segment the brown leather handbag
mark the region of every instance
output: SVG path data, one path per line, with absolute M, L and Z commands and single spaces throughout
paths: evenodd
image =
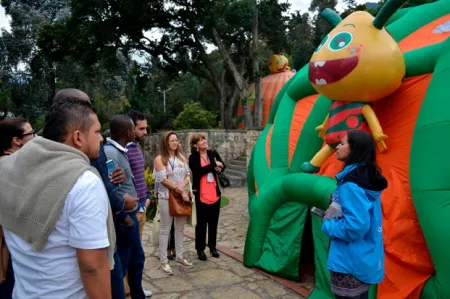
M 192 212 L 192 203 L 190 202 L 186 202 L 182 199 L 182 195 L 177 192 L 173 190 L 169 190 L 169 212 L 170 216 L 174 217 L 187 216 L 191 216 Z

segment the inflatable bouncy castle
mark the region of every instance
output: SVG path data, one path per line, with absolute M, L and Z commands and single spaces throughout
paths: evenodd
M 283 86 L 273 103 L 268 122 L 254 148 L 248 170 L 249 208 L 250 219 L 244 254 L 244 264 L 249 267 L 258 267 L 282 277 L 297 280 L 303 270 L 301 261 L 303 252 L 311 252 L 309 263 L 314 264 L 314 289 L 309 298 L 320 299 L 333 297 L 330 291 L 329 272 L 326 267 L 329 239 L 321 232 L 322 220 L 309 212 L 312 206 L 327 210 L 329 197 L 336 184 L 334 176 L 343 166 L 334 156 L 334 146 L 351 129 L 369 130 L 378 144 L 378 162 L 389 185 L 382 195 L 384 245 L 385 249 L 385 276 L 383 282 L 371 289 L 370 298 L 394 299 L 411 298 L 450 298 L 450 231 L 448 221 L 450 214 L 450 142 L 450 76 L 450 0 L 443 0 L 420 6 L 400 9 L 405 0 L 388 0 L 375 18 L 366 12 L 354 12 L 343 20 L 334 11 L 326 10 L 321 15 L 335 27 L 312 54 L 311 61 Z
M 286 82 L 294 76 L 294 74 L 288 65 L 289 61 L 284 55 L 272 55 L 270 60 L 269 69 L 271 74 L 261 79 L 261 93 L 263 110 L 262 117 L 262 127 L 267 124 L 271 107 L 276 96 Z M 256 99 L 255 90 L 255 85 L 251 84 L 247 91 L 247 99 L 249 102 L 252 116 L 254 119 L 255 97 Z M 242 103 L 238 103 L 237 111 L 236 126 L 242 130 L 245 126 L 245 118 Z

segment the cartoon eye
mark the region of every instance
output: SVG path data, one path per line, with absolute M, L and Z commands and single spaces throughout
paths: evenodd
M 349 45 L 352 41 L 353 40 L 353 36 L 350 32 L 346 31 L 342 31 L 332 38 L 328 46 L 331 51 L 338 51 L 343 49 Z
M 324 37 L 324 38 L 319 45 L 315 50 L 314 52 L 316 53 L 320 51 L 322 47 L 326 44 L 329 39 L 330 36 L 328 35 Z

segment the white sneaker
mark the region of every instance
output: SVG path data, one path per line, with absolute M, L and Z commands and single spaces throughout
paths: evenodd
M 171 268 L 168 263 L 161 263 L 161 269 L 166 273 L 172 275 L 173 273 Z
M 153 293 L 151 292 L 153 291 L 143 289 L 144 294 L 146 298 L 149 297 L 151 297 Z
M 187 260 L 183 258 L 181 259 L 176 259 L 176 262 L 181 264 L 185 266 L 187 268 L 192 268 L 193 266 L 193 264 Z

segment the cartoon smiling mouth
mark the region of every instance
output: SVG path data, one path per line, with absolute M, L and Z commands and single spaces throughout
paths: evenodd
M 310 62 L 308 74 L 310 82 L 320 86 L 325 85 L 333 83 L 339 81 L 353 71 L 358 64 L 359 60 L 359 56 L 351 56 L 353 57 L 331 60 Z
M 286 62 L 282 67 L 277 69 L 278 72 L 282 72 L 286 70 L 287 64 Z

